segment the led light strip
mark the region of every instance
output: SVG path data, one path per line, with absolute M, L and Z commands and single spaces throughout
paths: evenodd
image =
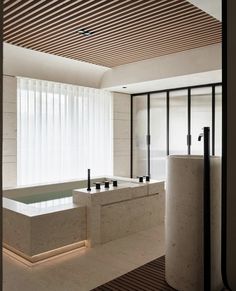
M 66 255 L 74 253 L 79 250 L 86 248 L 86 241 L 82 241 L 75 243 L 58 248 L 38 254 L 37 255 L 29 256 L 18 250 L 10 246 L 5 243 L 3 243 L 3 253 L 30 267 L 32 267 L 39 264 L 59 258 Z

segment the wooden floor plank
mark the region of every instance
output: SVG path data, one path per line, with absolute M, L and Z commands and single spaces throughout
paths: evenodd
M 122 291 L 130 290 L 137 291 L 177 291 L 171 287 L 166 283 L 165 278 L 165 257 L 163 256 L 150 262 L 140 267 L 121 276 L 92 290 L 95 291 L 109 291 L 107 290 Z

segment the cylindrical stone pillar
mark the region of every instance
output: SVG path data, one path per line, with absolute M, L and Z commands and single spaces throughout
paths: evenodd
M 167 163 L 166 207 L 166 280 L 169 285 L 180 291 L 203 291 L 203 285 L 204 271 L 203 264 L 203 156 L 193 156 L 169 156 Z M 216 291 L 221 290 L 222 283 L 221 276 L 221 266 L 220 262 L 221 252 L 221 159 L 218 157 L 211 157 L 211 250 L 212 268 L 211 272 L 212 282 L 212 290 Z

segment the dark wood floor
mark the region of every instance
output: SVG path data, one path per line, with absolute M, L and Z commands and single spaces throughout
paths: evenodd
M 111 281 L 92 290 L 94 291 L 177 291 L 169 286 L 165 281 L 165 257 L 163 256 L 150 262 Z

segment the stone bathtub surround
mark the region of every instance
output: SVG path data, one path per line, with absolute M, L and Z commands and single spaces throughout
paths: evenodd
M 42 258 L 63 252 L 69 249 L 77 248 L 86 245 L 90 247 L 102 243 L 142 230 L 161 224 L 164 220 L 164 182 L 154 181 L 139 183 L 137 179 L 133 179 L 116 177 L 98 177 L 91 180 L 91 185 L 96 181 L 110 180 L 114 179 L 118 180 L 118 187 L 114 187 L 110 183 L 110 188 L 105 190 L 103 184 L 101 190 L 96 190 L 93 186 L 91 192 L 87 192 L 87 188 L 74 190 L 73 197 L 59 198 L 55 200 L 47 200 L 47 202 L 43 202 L 28 204 L 13 200 L 22 197 L 26 197 L 31 195 L 37 198 L 39 194 L 46 197 L 46 193 L 61 191 L 85 187 L 87 186 L 87 180 L 81 180 L 57 184 L 41 185 L 4 190 L 3 207 L 3 243 L 5 247 L 31 262 L 36 262 Z
M 3 245 L 7 248 L 33 261 L 33 257 L 39 254 L 46 252 L 86 240 L 86 208 L 71 203 L 58 205 L 53 207 L 46 207 L 42 209 L 31 207 L 29 205 L 16 201 L 5 198 L 3 198 Z
M 203 290 L 203 212 L 203 156 L 169 156 L 167 162 L 166 208 L 166 280 L 168 284 L 177 290 L 186 291 L 199 291 Z M 221 161 L 219 157 L 211 157 L 211 237 L 212 275 L 212 291 L 221 290 L 222 288 L 221 272 L 220 268 L 221 264 L 221 223 L 220 219 L 221 203 Z
M 115 188 L 111 185 L 109 189 L 96 190 L 93 186 L 91 191 L 87 191 L 87 189 L 78 189 L 73 191 L 73 202 L 79 205 L 87 207 L 87 246 L 92 247 L 98 244 L 104 243 L 142 230 L 147 229 L 164 222 L 165 199 L 164 188 L 164 182 L 153 181 L 149 182 L 139 183 L 137 179 L 129 179 L 130 183 L 122 184 Z

